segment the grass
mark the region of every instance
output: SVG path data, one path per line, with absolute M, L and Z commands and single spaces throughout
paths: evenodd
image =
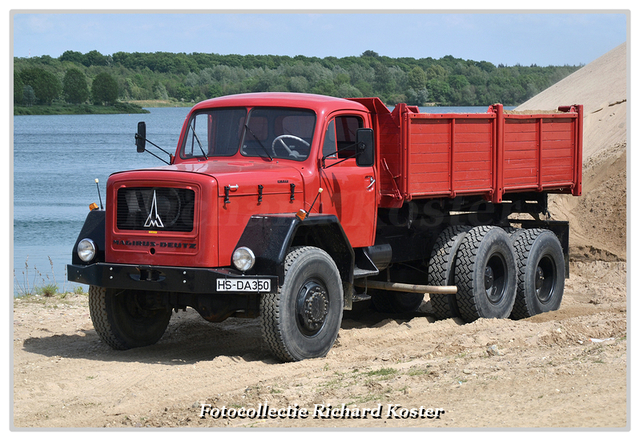
M 393 368 L 383 368 L 373 371 L 371 371 L 367 372 L 364 374 L 370 377 L 380 377 L 377 379 L 381 380 L 384 380 L 389 379 L 395 376 L 398 372 L 398 370 Z
M 400 373 L 396 368 L 382 368 L 374 370 L 362 372 L 355 368 L 352 372 L 342 372 L 334 371 L 333 377 L 324 382 L 319 385 L 319 390 L 324 391 L 343 389 L 360 384 L 366 386 L 370 386 L 374 384 L 378 381 L 382 381 L 389 380 L 395 377 Z M 377 396 L 381 394 L 377 392 L 371 395 Z M 381 393 L 383 394 L 392 390 L 390 389 Z M 366 402 L 369 398 L 359 402 Z
M 58 288 L 57 284 L 52 283 L 48 283 L 48 284 L 36 288 L 36 295 L 40 295 L 46 297 L 51 297 L 58 293 Z
M 50 274 L 43 275 L 41 271 L 36 267 L 31 268 L 29 264 L 29 257 L 27 256 L 23 269 L 18 272 L 14 269 L 13 273 L 14 277 L 14 296 L 19 297 L 37 296 L 50 297 L 61 295 L 63 299 L 66 294 L 66 276 L 62 287 L 57 283 L 52 258 L 47 255 L 50 265 Z M 81 285 L 74 288 L 73 293 L 78 294 L 84 294 L 84 289 Z
M 74 304 L 76 298 L 71 296 L 69 292 L 58 292 L 50 296 L 46 296 L 37 294 L 32 294 L 18 297 L 14 297 L 14 300 L 22 303 L 39 304 L 43 306 L 43 307 L 56 309 L 68 305 Z M 84 293 L 77 294 L 88 298 L 88 294 L 83 292 Z

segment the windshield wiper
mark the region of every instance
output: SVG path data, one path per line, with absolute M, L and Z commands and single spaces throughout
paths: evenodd
M 265 152 L 271 161 L 273 161 L 273 158 L 269 153 L 267 149 L 260 140 L 254 132 L 249 128 L 248 124 L 245 124 L 245 128 L 254 138 L 262 148 Z
M 195 121 L 194 119 L 192 126 L 192 130 L 194 138 L 195 138 L 202 153 L 206 160 L 208 157 L 203 148 L 201 141 L 200 141 L 195 129 Z

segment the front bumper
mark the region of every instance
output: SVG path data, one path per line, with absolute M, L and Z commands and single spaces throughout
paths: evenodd
M 228 268 L 199 268 L 101 263 L 86 265 L 79 265 L 71 264 L 67 265 L 68 280 L 72 282 L 98 286 L 107 288 L 144 290 L 160 292 L 176 292 L 210 294 L 218 293 L 223 294 L 254 294 L 268 292 L 277 292 L 278 286 L 278 277 L 273 275 L 245 275 L 238 271 Z M 269 279 L 271 287 L 266 291 L 218 291 L 219 283 L 228 279 L 250 281 Z

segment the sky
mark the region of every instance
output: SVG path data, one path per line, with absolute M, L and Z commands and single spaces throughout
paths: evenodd
M 439 58 L 448 55 L 457 58 L 491 62 L 496 65 L 586 65 L 626 41 L 628 10 L 592 11 L 573 10 L 530 12 L 513 10 L 504 12 L 478 11 L 392 11 L 360 10 L 356 12 L 338 10 L 281 12 L 251 10 L 228 12 L 155 12 L 151 11 L 86 13 L 69 10 L 50 10 L 43 12 L 16 9 L 11 12 L 13 57 L 48 56 L 56 58 L 68 50 L 84 53 L 95 50 L 106 56 L 118 52 L 167 52 L 272 55 L 335 57 L 359 56 L 368 49 L 388 57 Z

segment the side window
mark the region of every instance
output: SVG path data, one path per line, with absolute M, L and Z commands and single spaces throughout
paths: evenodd
M 363 127 L 363 119 L 357 116 L 338 116 L 331 120 L 328 125 L 323 146 L 323 156 L 329 155 L 333 152 L 337 152 L 337 158 L 343 159 L 353 157 L 355 153 L 356 133 L 358 129 Z
M 330 157 L 335 158 L 335 153 L 337 150 L 335 134 L 335 126 L 333 118 L 328 124 L 324 139 L 322 155 Z

